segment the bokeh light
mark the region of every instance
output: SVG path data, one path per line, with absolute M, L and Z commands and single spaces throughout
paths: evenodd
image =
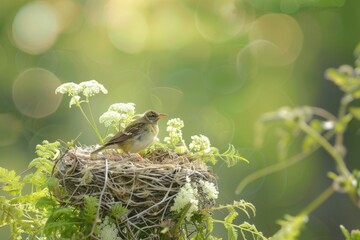
M 39 54 L 44 52 L 54 45 L 57 39 L 59 32 L 59 24 L 56 11 L 51 5 L 44 1 L 34 1 L 36 2 L 31 2 L 23 6 L 17 13 L 14 19 L 12 27 L 12 33 L 13 39 L 18 48 L 28 53 L 33 54 Z
M 192 21 L 192 16 L 176 1 L 163 1 L 153 8 L 152 13 L 148 16 L 149 30 L 149 48 L 158 50 L 175 49 L 179 48 L 185 45 L 191 38 L 193 34 Z
M 59 1 L 55 1 L 53 2 L 53 6 L 56 11 L 57 15 L 59 30 L 59 31 L 64 32 L 72 32 L 78 29 L 82 21 L 82 15 L 81 8 L 79 4 L 73 0 L 63 0 Z
M 269 87 L 279 87 L 287 81 L 291 75 L 293 70 L 293 64 L 283 64 L 284 60 L 284 55 L 282 50 L 278 46 L 271 42 L 266 40 L 255 40 L 242 49 L 238 54 L 237 59 L 237 68 L 239 76 L 246 81 L 250 81 L 254 83 L 260 84 L 260 86 Z
M 249 9 L 245 8 L 246 5 L 238 4 L 234 1 L 230 0 L 212 0 L 210 1 L 198 1 L 198 5 L 196 9 L 196 25 L 197 29 L 202 36 L 206 39 L 212 42 L 219 43 L 223 42 L 238 36 L 245 27 L 247 23 L 247 19 L 251 17 L 252 13 Z
M 137 7 L 137 1 L 123 1 L 111 0 L 106 4 L 105 9 L 106 18 L 108 29 L 108 35 L 110 40 L 114 47 L 124 52 L 129 53 L 139 53 L 144 49 L 148 35 L 148 24 L 146 19 L 142 13 Z
M 159 111 L 165 111 L 173 109 L 176 109 L 183 99 L 183 92 L 177 89 L 168 87 L 156 87 L 151 89 L 151 95 L 152 105 L 153 105 L 155 109 L 159 109 Z
M 289 64 L 295 61 L 299 55 L 302 48 L 303 38 L 302 31 L 298 23 L 293 18 L 288 15 L 282 14 L 267 14 L 262 16 L 255 21 L 251 29 L 250 34 L 250 41 L 263 40 L 267 41 L 277 46 L 280 51 L 278 51 L 278 55 L 276 61 L 268 60 L 274 64 Z M 265 53 L 262 57 L 263 58 L 268 56 Z M 275 53 L 271 53 L 270 56 L 273 57 Z
M 195 131 L 194 134 L 204 134 L 210 136 L 211 141 L 213 146 L 216 146 L 220 148 L 228 148 L 228 143 L 232 142 L 234 134 L 234 130 L 235 126 L 233 120 L 225 116 L 218 110 L 214 107 L 210 107 L 203 108 L 198 112 L 196 114 L 198 120 L 196 124 L 198 124 L 197 128 L 198 132 Z
M 30 117 L 37 118 L 41 118 L 47 116 L 56 111 L 62 99 L 62 95 L 55 95 L 55 90 L 61 83 L 57 77 L 54 74 L 47 70 L 39 68 L 30 68 L 21 73 L 16 79 L 13 84 L 13 99 L 18 110 L 22 113 Z

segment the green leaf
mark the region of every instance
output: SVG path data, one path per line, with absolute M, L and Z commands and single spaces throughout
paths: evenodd
M 47 159 L 42 157 L 39 157 L 34 159 L 30 162 L 29 167 L 30 168 L 34 167 L 39 170 L 50 174 L 52 171 L 54 164 L 53 162 Z
M 123 207 L 121 203 L 117 202 L 118 203 L 113 204 L 110 211 L 110 217 L 115 218 L 113 219 L 121 220 L 124 214 L 126 214 L 128 211 L 128 209 L 124 207 Z
M 57 236 L 58 239 L 78 239 L 74 236 L 79 233 L 79 228 L 84 225 L 84 221 L 77 216 L 77 212 L 71 207 L 66 206 L 62 206 L 52 210 L 48 218 L 44 227 L 44 233 L 49 239 L 53 239 L 54 236 Z
M 19 182 L 20 178 L 20 176 L 16 176 L 16 172 L 13 170 L 10 171 L 4 168 L 1 168 L 0 166 L 0 182 L 2 186 L 1 188 L 3 191 L 8 192 L 11 196 L 15 196 L 20 194 L 24 184 L 21 182 Z
M 354 117 L 358 120 L 360 120 L 360 107 L 350 107 L 349 110 L 349 112 L 353 114 Z
M 286 215 L 284 220 L 277 221 L 279 222 L 278 223 L 281 227 L 279 231 L 275 233 L 271 240 L 296 240 L 305 224 L 307 223 L 308 219 L 308 217 L 304 215 L 299 215 L 295 217 L 289 216 L 291 215 Z
M 352 114 L 346 114 L 345 116 L 340 119 L 339 120 L 336 124 L 335 127 L 336 132 L 341 133 L 343 133 L 346 129 L 350 121 L 352 120 L 353 116 Z
M 248 163 L 249 163 L 249 161 L 243 157 L 239 155 L 237 151 L 234 146 L 230 144 L 227 150 L 223 153 L 215 153 L 214 156 L 218 157 L 221 159 L 226 162 L 228 167 L 231 167 L 242 161 Z
M 54 207 L 58 204 L 54 201 L 54 199 L 47 197 L 43 197 L 39 199 L 36 203 L 36 207 L 39 208 L 45 208 L 45 209 L 50 207 Z
M 23 179 L 24 183 L 28 183 L 33 185 L 37 187 L 37 189 L 42 189 L 46 187 L 46 183 L 48 179 L 46 175 L 42 173 L 37 171 L 37 172 L 26 175 Z
M 44 140 L 41 145 L 39 143 L 36 147 L 36 154 L 40 157 L 51 160 L 54 160 L 59 156 L 60 152 L 58 148 L 60 147 L 60 143 L 57 141 L 50 143 L 49 141 L 45 140 Z
M 55 178 L 57 177 L 51 176 L 47 178 L 46 185 L 47 186 L 49 190 L 54 191 L 59 185 L 59 179 Z
M 229 205 L 227 208 L 228 212 L 228 214 L 225 218 L 224 221 L 225 221 L 224 225 L 225 227 L 228 231 L 228 239 L 232 240 L 236 240 L 238 236 L 237 231 L 232 224 L 235 219 L 238 215 L 238 214 L 235 210 L 233 206 Z
M 346 240 L 352 240 L 351 236 L 348 230 L 342 225 L 340 225 L 340 228 L 343 234 L 346 238 Z
M 355 49 L 354 52 L 354 54 L 356 58 L 360 58 L 360 44 L 358 44 Z
M 95 219 L 97 214 L 98 204 L 99 203 L 97 198 L 96 197 L 86 196 L 84 198 L 85 204 L 84 202 L 84 207 L 81 212 L 81 216 L 86 222 L 93 223 Z
M 347 78 L 336 69 L 332 68 L 328 69 L 327 69 L 325 73 L 326 78 L 334 83 L 340 87 L 344 87 L 345 86 L 347 82 Z
M 303 141 L 303 143 L 302 147 L 303 151 L 307 152 L 311 150 L 318 145 L 318 143 L 315 138 L 309 135 L 306 135 Z M 313 129 L 317 132 L 320 133 L 322 133 L 324 130 L 322 122 L 317 119 L 315 119 L 311 121 L 309 125 Z

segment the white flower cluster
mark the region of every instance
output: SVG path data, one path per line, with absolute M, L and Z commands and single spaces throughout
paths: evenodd
M 70 101 L 69 106 L 71 109 L 72 105 L 77 105 L 81 103 L 80 99 L 82 98 L 79 95 L 82 93 L 88 100 L 88 97 L 92 96 L 101 92 L 106 95 L 108 92 L 106 88 L 95 80 L 88 80 L 90 81 L 81 82 L 80 84 L 72 83 L 74 82 L 65 83 L 61 85 L 55 90 L 55 94 L 59 93 L 62 94 L 67 94 L 72 97 Z
M 189 149 L 194 152 L 198 152 L 206 154 L 210 153 L 212 151 L 211 148 L 210 140 L 206 136 L 199 134 L 201 135 L 195 135 L 191 137 L 192 141 L 189 145 Z
M 181 130 L 184 126 L 184 122 L 179 118 L 173 118 L 175 119 L 170 119 L 167 123 L 167 127 L 166 131 L 169 133 L 169 137 L 165 137 L 164 140 L 166 143 L 174 146 L 180 143 L 183 145 L 185 145 L 182 136 L 182 132 Z
M 201 180 L 199 184 L 191 183 L 189 178 L 187 178 L 187 182 L 181 187 L 174 200 L 174 203 L 170 210 L 179 213 L 189 204 L 192 204 L 186 214 L 186 220 L 190 221 L 190 220 L 193 215 L 199 208 L 199 196 L 198 187 L 200 187 L 205 195 L 207 199 L 217 199 L 219 193 L 216 188 L 215 184 L 210 182 Z
M 198 211 L 198 206 L 199 202 L 198 197 L 198 193 L 197 188 L 194 188 L 190 182 L 186 182 L 181 188 L 179 192 L 175 197 L 173 206 L 169 209 L 172 211 L 179 213 L 187 206 L 185 205 L 191 204 L 190 208 L 189 209 L 186 214 L 186 220 L 190 221 L 190 219 L 194 213 L 194 212 Z
M 218 194 L 219 194 L 218 190 L 216 188 L 215 184 L 211 182 L 200 180 L 199 182 L 201 187 L 203 191 L 207 196 L 208 199 L 214 199 L 214 200 L 218 198 Z
M 115 224 L 110 222 L 108 217 L 105 217 L 104 221 L 99 225 L 99 235 L 100 239 L 105 240 L 121 240 L 121 239 L 118 235 L 118 230 Z
M 102 84 L 100 84 L 95 80 L 92 80 L 88 81 L 82 82 L 78 85 L 81 87 L 83 95 L 86 97 L 94 96 L 94 95 L 99 93 L 102 92 L 103 94 L 107 94 L 108 92 Z
M 104 124 L 105 126 L 106 127 L 113 126 L 118 130 L 119 130 L 119 126 L 123 129 L 131 122 L 134 116 L 135 112 L 135 104 L 133 103 L 115 103 L 117 104 L 113 104 L 109 107 L 108 111 L 102 114 L 99 119 L 99 122 Z

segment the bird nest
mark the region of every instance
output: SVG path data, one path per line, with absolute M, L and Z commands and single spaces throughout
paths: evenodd
M 129 239 L 129 235 L 133 239 L 157 239 L 164 225 L 176 225 L 177 212 L 171 211 L 176 195 L 187 182 L 198 183 L 205 181 L 216 184 L 216 180 L 212 171 L 205 163 L 189 154 L 178 154 L 172 151 L 166 151 L 162 149 L 157 149 L 145 154 L 140 160 L 138 155 L 130 155 L 120 154 L 114 150 L 107 150 L 103 155 L 99 154 L 96 159 L 91 159 L 90 152 L 94 149 L 90 147 L 78 147 L 69 150 L 60 157 L 54 169 L 54 176 L 59 179 L 60 184 L 66 191 L 58 200 L 79 207 L 83 206 L 86 196 L 92 196 L 99 199 L 98 218 L 104 218 L 115 204 L 125 207 L 127 211 L 116 224 L 121 239 Z M 213 199 L 208 199 L 199 186 L 198 190 L 199 194 L 199 211 L 212 207 L 215 203 Z

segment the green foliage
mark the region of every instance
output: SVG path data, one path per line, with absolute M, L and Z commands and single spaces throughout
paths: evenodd
M 281 228 L 276 234 L 268 240 L 296 240 L 299 235 L 301 230 L 307 222 L 308 221 L 308 217 L 304 215 L 299 215 L 295 217 L 289 216 L 291 215 L 286 215 L 284 219 L 285 220 L 279 220 L 278 223 L 281 227 Z
M 347 230 L 344 226 L 340 225 L 340 228 L 343 234 L 346 238 L 346 240 L 360 240 L 360 230 L 356 229 L 358 230 L 352 230 L 351 233 Z
M 47 218 L 48 210 L 52 208 L 57 203 L 49 194 L 47 186 L 48 180 L 53 167 L 53 161 L 60 153 L 58 149 L 60 145 L 57 141 L 52 143 L 43 140 L 43 143 L 36 146 L 36 153 L 38 157 L 31 161 L 28 169 L 22 173 L 25 173 L 30 170 L 34 171 L 22 177 L 13 171 L 9 171 L 0 167 L 0 173 L 1 191 L 7 193 L 10 197 L 0 196 L 0 227 L 9 226 L 13 239 L 25 239 L 44 238 L 43 228 Z
M 229 146 L 227 150 L 225 152 L 221 153 L 216 149 L 213 149 L 213 154 L 212 156 L 219 158 L 224 161 L 227 165 L 229 167 L 235 166 L 237 164 L 242 161 L 248 163 L 249 161 L 243 157 L 239 155 L 238 151 L 235 148 L 232 144 L 229 144 Z
M 208 221 L 219 224 L 223 225 L 227 229 L 228 235 L 226 239 L 233 240 L 238 239 L 240 233 L 242 239 L 268 239 L 260 232 L 259 232 L 255 226 L 247 222 L 246 221 L 240 224 L 236 224 L 234 223 L 241 212 L 250 219 L 251 214 L 255 216 L 255 207 L 254 205 L 243 200 L 239 201 L 234 201 L 233 204 L 221 205 L 212 209 L 212 212 L 227 210 L 228 212 L 227 216 L 223 220 L 213 219 L 211 215 L 207 215 Z
M 2 185 L 2 190 L 8 193 L 12 196 L 14 196 L 19 195 L 22 189 L 24 184 L 20 182 L 19 183 L 20 177 L 21 176 L 17 176 L 15 171 L 13 170 L 9 171 L 6 169 L 0 167 L 0 183 L 4 185 Z
M 43 199 L 42 202 L 46 206 L 50 207 L 49 212 L 48 218 L 44 227 L 44 233 L 49 239 L 53 236 L 57 236 L 61 239 L 83 239 L 89 238 L 93 230 L 94 224 L 97 219 L 98 200 L 96 197 L 84 196 L 84 204 L 81 208 L 76 208 L 71 206 L 67 206 L 55 205 L 49 200 Z
M 279 221 L 281 228 L 271 239 L 274 240 L 295 240 L 299 236 L 301 229 L 307 221 L 307 217 L 312 211 L 318 207 L 335 191 L 348 194 L 355 204 L 360 207 L 360 175 L 358 170 L 349 171 L 345 163 L 346 148 L 344 144 L 344 134 L 348 127 L 350 122 L 354 119 L 360 120 L 360 108 L 356 106 L 351 106 L 355 100 L 360 98 L 360 44 L 355 51 L 355 55 L 357 58 L 355 68 L 347 65 L 343 65 L 336 69 L 332 68 L 326 71 L 326 77 L 340 88 L 345 93 L 340 102 L 340 106 L 337 117 L 324 109 L 313 107 L 299 107 L 295 108 L 283 107 L 276 111 L 264 114 L 256 124 L 257 135 L 256 144 L 261 145 L 265 132 L 271 123 L 277 123 L 280 134 L 278 145 L 281 153 L 280 158 L 283 161 L 278 164 L 264 168 L 252 174 L 243 180 L 239 185 L 238 189 L 242 190 L 246 185 L 258 178 L 283 169 L 304 159 L 311 153 L 320 147 L 324 149 L 334 161 L 338 173 L 330 173 L 329 175 L 333 180 L 333 184 L 315 199 L 296 217 L 286 216 L 284 220 Z M 290 148 L 295 149 L 290 143 L 295 143 L 294 145 L 302 141 L 302 148 L 297 151 L 301 152 L 291 157 L 287 161 L 286 154 Z
M 112 218 L 117 220 L 121 220 L 124 214 L 126 214 L 128 211 L 128 209 L 124 207 L 123 207 L 121 203 L 114 203 L 116 204 L 112 205 L 109 215 Z

